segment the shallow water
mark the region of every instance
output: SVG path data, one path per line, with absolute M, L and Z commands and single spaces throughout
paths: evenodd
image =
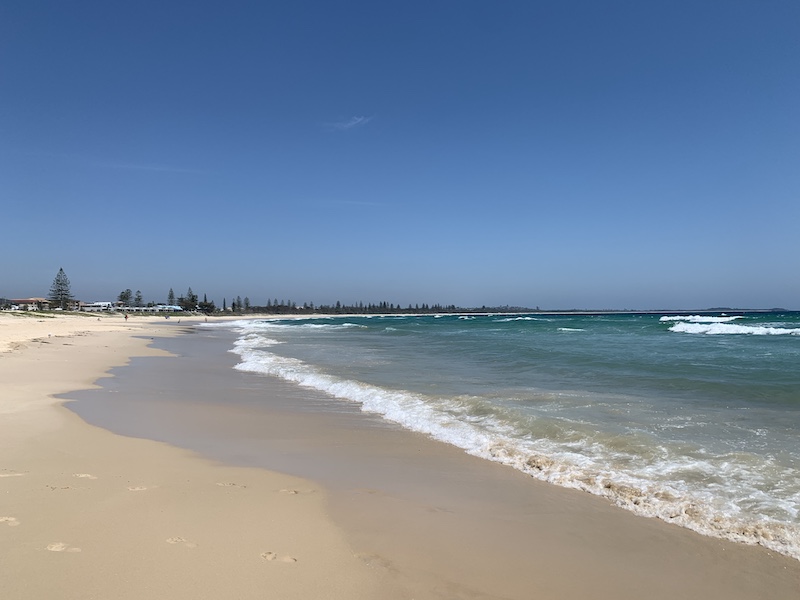
M 526 315 L 354 317 L 229 322 L 211 325 L 233 329 L 239 337 L 233 350 L 242 358 L 236 369 L 272 375 L 356 404 L 363 410 L 461 448 L 474 455 L 508 464 L 542 480 L 595 493 L 639 514 L 658 517 L 705 534 L 761 545 L 800 559 L 800 448 L 800 315 L 796 313 L 755 313 L 738 315 Z

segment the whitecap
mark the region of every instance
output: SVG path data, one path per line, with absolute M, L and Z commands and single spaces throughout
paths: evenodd
M 757 326 L 750 326 L 716 322 L 717 323 L 695 323 L 679 322 L 668 329 L 671 331 L 681 333 L 713 335 L 735 335 L 739 334 L 756 335 L 800 335 L 800 328 L 788 328 Z
M 524 316 L 517 316 L 515 317 L 510 317 L 499 319 L 495 319 L 494 322 L 503 322 L 524 321 L 534 321 L 541 320 L 534 317 Z
M 721 323 L 730 322 L 735 320 L 745 318 L 742 316 L 722 316 L 718 317 L 714 316 L 698 315 L 678 315 L 674 316 L 663 316 L 659 319 L 661 322 L 680 321 L 685 321 L 693 323 Z

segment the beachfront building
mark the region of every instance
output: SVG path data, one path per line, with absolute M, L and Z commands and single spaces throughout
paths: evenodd
M 48 310 L 50 306 L 50 301 L 45 298 L 20 298 L 18 299 L 10 299 L 11 310 Z
M 114 310 L 114 303 L 112 302 L 100 301 L 102 302 L 85 303 L 81 303 L 80 310 L 84 312 L 109 312 Z
M 184 310 L 180 306 L 162 304 L 146 306 L 126 306 L 121 302 L 100 301 L 91 303 L 81 303 L 80 310 L 86 312 L 111 312 L 116 311 L 130 313 L 172 313 Z
M 122 312 L 137 313 L 166 313 L 182 312 L 183 310 L 180 306 L 159 304 L 158 305 L 146 306 L 127 306 L 119 305 L 114 309 Z

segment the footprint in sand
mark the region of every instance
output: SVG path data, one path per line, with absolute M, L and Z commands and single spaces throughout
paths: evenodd
M 217 486 L 226 487 L 232 487 L 245 488 L 248 486 L 231 482 L 217 482 L 216 484 Z
M 424 509 L 428 512 L 433 513 L 442 513 L 453 514 L 454 512 L 455 511 L 445 507 L 431 506 Z
M 18 526 L 20 523 L 16 518 L 12 517 L 0 517 L 0 523 L 5 523 L 9 526 Z
M 168 543 L 174 545 L 178 544 L 182 544 L 189 548 L 196 548 L 197 544 L 188 541 L 184 538 L 180 537 L 172 537 L 165 540 Z
M 278 489 L 279 493 L 290 495 L 309 494 L 315 493 L 314 489 L 305 490 L 301 490 L 290 488 L 284 488 L 279 490 Z
M 75 553 L 82 552 L 80 548 L 70 546 L 65 543 L 59 542 L 50 544 L 45 548 L 49 551 L 56 552 L 62 552 Z
M 397 572 L 391 561 L 379 555 L 375 554 L 367 555 L 369 554 L 357 554 L 356 557 L 363 561 L 366 565 L 383 569 L 392 572 Z
M 287 555 L 283 556 L 279 556 L 277 553 L 271 552 L 265 552 L 260 554 L 261 558 L 267 561 L 278 561 L 286 563 L 293 563 L 298 562 L 296 558 Z
M 76 473 L 72 475 L 77 478 L 82 478 L 95 480 L 97 477 L 93 475 L 85 473 Z

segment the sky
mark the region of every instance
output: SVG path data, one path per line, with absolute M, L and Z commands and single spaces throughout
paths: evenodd
M 0 297 L 46 296 L 59 267 L 69 276 L 74 296 L 85 301 L 114 300 L 122 289 L 141 290 L 145 301 L 165 301 L 170 287 L 180 296 L 189 288 L 219 305 L 239 296 L 258 306 L 272 299 L 321 304 L 377 303 L 603 309 L 800 308 L 800 4 L 794 0 L 722 1 L 343 1 L 31 1 L 0 4 Z

